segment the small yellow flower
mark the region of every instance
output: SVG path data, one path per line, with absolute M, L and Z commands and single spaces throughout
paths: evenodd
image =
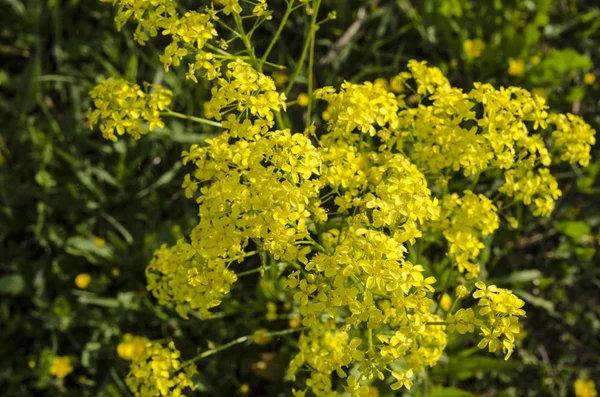
M 463 44 L 463 48 L 466 55 L 470 58 L 477 58 L 481 56 L 483 51 L 486 47 L 486 44 L 480 39 L 467 39 Z
M 113 268 L 111 271 L 112 276 L 114 277 L 118 277 L 120 274 L 120 269 L 118 268 Z
M 522 77 L 525 73 L 525 65 L 523 61 L 519 60 L 510 60 L 509 62 L 508 73 L 513 76 L 518 77 Z
M 459 285 L 456 289 L 455 293 L 457 299 L 461 299 L 469 295 L 469 291 L 467 289 L 464 285 Z
M 208 118 L 213 118 L 214 116 L 210 106 L 210 102 L 208 101 L 207 101 L 203 103 L 203 108 L 205 117 Z
M 272 77 L 274 81 L 277 86 L 282 86 L 286 84 L 289 80 L 289 78 L 287 74 L 282 72 L 274 72 L 272 75 Z
M 299 317 L 294 317 L 289 320 L 289 326 L 292 328 L 297 328 L 301 326 L 302 322 L 301 318 Z
M 594 73 L 590 72 L 589 72 L 585 74 L 583 80 L 584 84 L 589 85 L 593 85 L 596 81 L 596 77 Z
M 37 364 L 35 360 L 33 359 L 31 359 L 28 361 L 28 365 L 30 369 L 32 369 L 36 368 Z
M 242 395 L 246 395 L 250 393 L 250 388 L 248 384 L 244 383 L 238 389 L 238 394 Z
M 75 284 L 78 288 L 82 289 L 86 289 L 89 285 L 91 282 L 91 275 L 87 273 L 81 273 L 76 276 L 75 280 Z
M 133 361 L 140 357 L 143 353 L 149 341 L 146 337 L 135 336 L 130 334 L 125 334 L 123 340 L 117 347 L 117 352 L 120 357 L 126 360 Z
M 266 306 L 267 308 L 267 310 L 266 319 L 270 321 L 275 321 L 273 320 L 277 319 L 277 307 L 276 303 L 272 302 L 267 302 Z
M 507 220 L 509 224 L 510 224 L 512 228 L 518 228 L 519 223 L 517 219 L 513 217 L 507 217 Z
M 544 99 L 547 99 L 547 95 L 546 90 L 545 88 L 533 88 L 531 91 L 531 92 L 533 96 L 537 96 Z
M 529 60 L 531 64 L 536 65 L 540 63 L 541 61 L 541 57 L 537 55 L 531 56 Z
M 298 104 L 302 107 L 307 107 L 309 102 L 309 96 L 305 93 L 300 93 L 298 96 L 297 100 Z
M 59 378 L 63 378 L 73 371 L 73 368 L 70 361 L 69 357 L 65 356 L 55 356 L 49 371 L 49 373 Z
M 256 330 L 254 334 L 254 342 L 257 344 L 267 344 L 272 340 L 272 336 L 266 335 L 269 331 L 266 329 L 262 328 L 257 330 Z
M 387 79 L 383 78 L 378 78 L 374 80 L 373 84 L 376 86 L 384 88 L 384 89 L 389 91 L 390 89 L 390 85 Z
M 107 244 L 106 243 L 105 239 L 102 238 L 97 236 L 94 236 L 93 239 L 95 245 L 99 247 L 103 247 Z
M 452 298 L 446 293 L 444 293 L 441 298 L 440 303 L 441 308 L 446 312 L 448 312 L 450 309 L 452 305 Z
M 576 397 L 597 397 L 597 394 L 595 382 L 592 380 L 581 379 L 577 379 L 574 384 L 575 391 Z
M 374 386 L 370 385 L 369 387 L 368 385 L 368 391 L 366 395 L 363 396 L 365 397 L 379 397 L 379 390 Z

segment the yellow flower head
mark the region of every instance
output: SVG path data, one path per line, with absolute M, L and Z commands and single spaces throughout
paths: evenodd
M 457 299 L 461 299 L 469 295 L 469 291 L 467 289 L 464 285 L 459 285 L 456 289 L 455 293 Z
M 508 73 L 512 76 L 518 77 L 522 77 L 525 73 L 525 64 L 523 61 L 519 60 L 510 60 L 509 62 Z
M 73 371 L 73 368 L 69 357 L 65 356 L 56 356 L 53 360 L 51 366 L 49 370 L 50 374 L 51 374 L 59 378 L 63 378 Z
M 596 81 L 596 77 L 594 73 L 590 72 L 589 72 L 585 74 L 583 80 L 584 84 L 589 85 L 593 85 Z
M 595 382 L 592 380 L 581 379 L 577 379 L 574 384 L 575 393 L 577 397 L 597 397 L 597 392 Z
M 179 360 L 180 356 L 180 352 L 175 347 L 174 343 L 170 342 L 167 347 L 163 347 L 160 343 L 153 342 L 148 344 L 141 355 L 131 363 L 130 371 L 125 380 L 128 387 L 136 397 L 180 396 L 183 395 L 183 390 L 187 388 L 195 389 L 195 384 L 190 380 L 190 375 L 196 371 L 195 365 L 187 365 L 184 370 Z
M 93 239 L 94 244 L 99 247 L 104 247 L 106 244 L 106 240 L 100 237 L 96 236 L 94 236 Z
M 148 339 L 144 337 L 136 336 L 129 334 L 125 334 L 123 340 L 117 347 L 117 352 L 120 357 L 126 360 L 133 361 L 140 357 L 143 353 L 147 344 L 150 343 Z
M 463 48 L 466 55 L 470 58 L 477 58 L 481 56 L 483 51 L 486 47 L 486 44 L 480 39 L 466 39 L 463 44 Z
M 298 96 L 297 100 L 299 105 L 302 107 L 307 107 L 310 99 L 308 95 L 305 93 L 300 93 Z
M 440 307 L 446 312 L 448 312 L 450 309 L 452 305 L 452 298 L 446 293 L 444 293 L 441 298 L 440 301 Z
M 81 273 L 76 276 L 75 280 L 75 284 L 78 288 L 82 289 L 86 289 L 89 285 L 91 282 L 91 275 L 87 273 Z

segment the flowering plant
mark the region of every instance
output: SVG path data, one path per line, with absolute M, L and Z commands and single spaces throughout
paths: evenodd
M 343 82 L 340 87 L 313 87 L 314 49 L 317 27 L 336 16 L 332 13 L 319 21 L 320 0 L 286 0 L 287 7 L 274 37 L 262 53 L 252 44 L 252 34 L 273 15 L 265 0 L 241 3 L 237 0 L 213 1 L 201 11 L 180 12 L 174 0 L 118 1 L 117 27 L 121 28 L 129 21 L 136 23 L 134 37 L 141 46 L 159 33 L 171 40 L 160 59 L 167 71 L 188 61 L 187 79 L 196 84 L 201 77 L 213 84 L 205 118 L 178 113 L 170 108 L 173 95 L 168 88 L 113 79 L 103 80 L 90 92 L 95 104 L 88 117 L 91 127 L 98 125 L 105 138 L 115 141 L 119 135 L 130 134 L 136 139 L 164 125 L 164 117 L 184 118 L 217 128 L 218 134 L 182 153 L 183 164 L 191 169 L 182 184 L 187 197 L 197 202 L 199 221 L 188 238 L 159 249 L 146 269 L 147 287 L 162 305 L 172 306 L 185 319 L 192 312 L 209 319 L 240 278 L 254 273 L 283 282 L 302 322 L 294 329 L 260 333 L 261 338 L 300 331 L 299 350 L 289 365 L 288 376 L 300 385 L 293 395 L 334 396 L 339 377 L 344 390 L 354 396 L 366 395 L 370 381 L 390 379 L 391 389 L 411 388 L 415 374 L 438 363 L 451 332 L 478 334 L 478 348 L 502 352 L 507 360 L 515 348 L 525 303 L 509 290 L 484 284 L 478 259 L 485 246 L 483 240 L 494 233 L 503 221 L 518 228 L 513 207 L 530 206 L 535 216 L 549 217 L 561 192 L 549 166 L 562 161 L 588 166 L 595 133 L 578 115 L 550 113 L 544 99 L 518 87 L 497 88 L 477 82 L 469 92 L 451 86 L 439 69 L 415 60 L 386 84 Z M 227 347 L 251 339 L 244 337 L 181 363 L 174 343 L 149 342 L 133 362 L 127 384 L 136 396 L 180 395 L 186 387 L 193 388 L 194 363 Z M 302 8 L 311 18 L 301 56 L 283 93 L 266 71 L 286 68 L 268 60 L 290 14 Z M 285 116 L 289 96 L 306 66 L 307 92 L 305 122 L 301 127 Z M 438 282 L 429 269 L 441 248 L 446 254 L 440 265 L 461 282 L 455 286 Z M 451 307 L 443 307 L 433 299 L 433 292 L 454 288 L 456 297 Z M 248 257 L 258 256 L 261 266 L 248 270 Z M 481 179 L 494 180 L 493 189 L 480 189 Z M 320 103 L 326 107 L 321 121 L 313 112 Z M 242 50 L 234 54 L 227 50 L 240 42 Z M 427 241 L 432 253 L 421 250 Z

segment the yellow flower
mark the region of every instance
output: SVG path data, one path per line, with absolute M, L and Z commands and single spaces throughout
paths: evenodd
M 480 39 L 469 39 L 464 41 L 463 46 L 464 51 L 466 55 L 470 58 L 477 58 L 481 56 L 484 49 L 486 48 L 486 44 Z
M 147 344 L 143 352 L 137 359 L 133 360 L 130 367 L 130 371 L 125 380 L 125 382 L 135 397 L 181 396 L 184 395 L 183 389 L 189 388 L 195 390 L 196 387 L 190 378 L 192 374 L 197 372 L 195 365 L 188 365 L 184 367 L 180 361 L 180 351 L 177 350 L 173 342 L 169 342 L 167 346 L 163 347 L 160 343 L 152 342 Z
M 273 72 L 272 77 L 274 81 L 277 86 L 282 86 L 286 84 L 289 80 L 289 76 L 285 73 L 275 71 L 277 72 Z
M 246 395 L 250 393 L 250 387 L 248 384 L 244 383 L 238 389 L 238 394 L 242 395 Z
M 446 293 L 444 293 L 441 298 L 440 303 L 440 307 L 446 312 L 448 312 L 450 310 L 452 303 L 452 298 Z
M 292 328 L 297 328 L 301 326 L 302 322 L 301 318 L 299 317 L 294 317 L 289 320 L 289 326 Z
M 518 228 L 519 223 L 517 219 L 511 216 L 510 216 L 506 218 L 511 227 L 515 229 Z
M 253 339 L 256 344 L 267 344 L 272 341 L 272 336 L 266 335 L 269 331 L 266 329 L 262 328 L 257 330 L 254 333 L 254 337 Z
M 547 99 L 547 93 L 545 88 L 544 88 L 538 87 L 540 88 L 533 88 L 531 91 L 532 95 L 535 96 L 545 99 Z
M 266 319 L 270 321 L 275 321 L 273 320 L 277 319 L 277 307 L 276 303 L 272 302 L 267 302 L 266 307 L 267 305 L 267 310 Z
M 541 61 L 541 57 L 537 55 L 533 55 L 535 56 L 530 57 L 529 61 L 534 65 L 536 65 L 540 63 Z
M 390 85 L 387 79 L 383 78 L 378 78 L 374 80 L 373 84 L 376 86 L 389 90 L 391 89 Z
M 53 375 L 59 378 L 63 378 L 73 371 L 73 368 L 70 361 L 69 357 L 65 356 L 56 356 L 53 360 L 49 372 Z
M 81 273 L 76 276 L 75 280 L 75 284 L 78 288 L 82 289 L 86 289 L 89 285 L 91 282 L 91 275 L 87 273 Z
M 308 95 L 305 93 L 300 93 L 298 96 L 297 100 L 298 104 L 302 107 L 307 107 L 310 99 Z
M 93 239 L 94 244 L 99 247 L 103 247 L 107 244 L 106 243 L 105 239 L 102 238 L 97 236 L 94 236 Z
M 464 285 L 459 285 L 456 289 L 455 293 L 457 299 L 461 299 L 469 295 L 469 291 L 467 289 Z
M 584 84 L 588 85 L 592 85 L 595 83 L 596 79 L 595 73 L 589 72 L 585 74 L 583 80 Z
M 369 386 L 368 387 L 368 391 L 366 395 L 363 396 L 365 397 L 379 397 L 379 389 L 376 387 L 371 385 Z
M 597 395 L 596 386 L 594 380 L 577 379 L 574 384 L 575 391 L 576 397 L 596 397 Z
M 136 336 L 129 334 L 125 334 L 123 340 L 117 347 L 117 352 L 120 357 L 126 360 L 133 361 L 140 357 L 143 353 L 147 344 L 150 343 L 148 339 L 144 337 Z
M 523 61 L 519 60 L 510 60 L 509 62 L 508 73 L 513 76 L 518 77 L 522 77 L 525 73 L 525 65 Z

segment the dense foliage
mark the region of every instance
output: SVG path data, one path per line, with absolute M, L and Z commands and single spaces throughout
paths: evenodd
M 598 9 L 573 2 L 508 3 L 455 1 L 341 2 L 327 0 L 267 2 L 214 1 L 200 6 L 167 1 L 116 1 L 116 35 L 108 4 L 9 3 L 1 35 L 14 44 L 1 47 L 0 106 L 8 118 L 0 142 L 2 340 L 1 386 L 10 395 L 178 395 L 181 391 L 191 395 L 391 395 L 392 389 L 412 396 L 524 395 L 593 396 L 600 369 L 596 334 L 600 327 L 598 294 L 596 180 L 600 165 L 593 158 L 596 83 L 593 69 Z

